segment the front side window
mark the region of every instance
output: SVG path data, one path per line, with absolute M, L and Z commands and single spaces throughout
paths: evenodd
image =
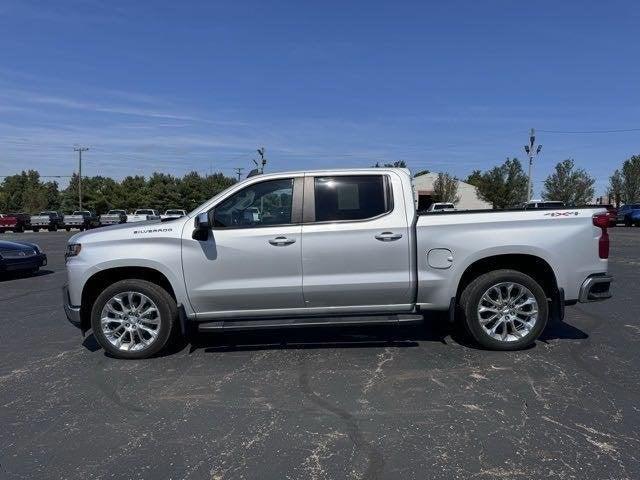
M 385 178 L 381 175 L 315 177 L 315 221 L 330 221 L 361 220 L 376 217 L 391 210 L 390 200 L 387 194 Z
M 214 228 L 241 228 L 288 224 L 292 223 L 293 179 L 279 179 L 254 184 L 249 186 L 229 197 L 214 208 Z

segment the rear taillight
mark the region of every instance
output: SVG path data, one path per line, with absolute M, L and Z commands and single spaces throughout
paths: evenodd
M 599 213 L 601 214 L 596 214 L 592 217 L 593 225 L 597 227 L 601 228 L 602 233 L 599 239 L 598 247 L 599 251 L 599 257 L 602 259 L 608 259 L 609 253 L 609 247 L 610 243 L 607 229 L 609 225 L 609 217 L 607 213 Z

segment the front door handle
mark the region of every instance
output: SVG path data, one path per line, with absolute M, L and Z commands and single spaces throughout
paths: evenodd
M 288 238 L 283 236 L 280 236 L 273 239 L 270 239 L 269 242 L 271 245 L 278 246 L 284 246 L 289 245 L 295 243 L 295 239 Z
M 382 241 L 393 241 L 402 238 L 402 234 L 399 234 L 391 232 L 382 232 L 382 233 L 375 236 L 376 239 Z

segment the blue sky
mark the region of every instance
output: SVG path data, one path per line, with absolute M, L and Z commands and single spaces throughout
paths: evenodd
M 249 169 L 257 146 L 266 146 L 269 170 L 356 166 L 403 159 L 414 170 L 448 171 L 463 178 L 474 168 L 486 169 L 514 155 L 524 161 L 522 149 L 530 127 L 536 127 L 543 150 L 534 168 L 536 192 L 555 163 L 569 156 L 597 177 L 599 194 L 603 192 L 609 175 L 623 160 L 640 151 L 640 132 L 577 134 L 546 133 L 541 130 L 570 131 L 640 129 L 640 6 L 639 2 L 565 1 L 316 2 L 282 1 L 230 2 L 201 1 L 58 1 L 0 0 L 0 176 L 35 167 L 46 175 L 67 175 L 77 167 L 73 144 L 89 145 L 83 173 L 120 177 L 159 170 L 179 175 L 191 170 L 233 172 L 234 166 Z

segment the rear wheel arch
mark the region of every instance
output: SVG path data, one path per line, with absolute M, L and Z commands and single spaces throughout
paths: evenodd
M 480 276 L 491 271 L 508 269 L 518 271 L 527 275 L 539 283 L 548 298 L 553 299 L 558 293 L 558 285 L 556 275 L 553 269 L 548 262 L 539 256 L 528 254 L 501 254 L 490 256 L 477 260 L 468 266 L 463 273 L 458 284 L 456 298 L 459 299 L 462 293 L 471 282 Z
M 91 324 L 91 312 L 95 301 L 103 290 L 109 286 L 121 280 L 144 280 L 154 284 L 165 290 L 172 298 L 175 302 L 177 298 L 174 289 L 169 279 L 163 273 L 156 269 L 149 267 L 114 267 L 97 272 L 88 279 L 83 287 L 81 299 L 81 328 L 85 331 L 89 329 Z

